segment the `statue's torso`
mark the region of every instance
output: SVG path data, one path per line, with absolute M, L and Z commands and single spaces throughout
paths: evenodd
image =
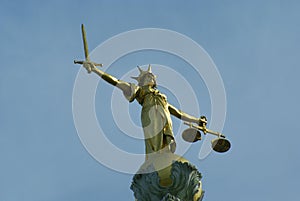
M 158 105 L 165 107 L 168 105 L 166 96 L 158 91 L 158 90 L 153 88 L 149 86 L 143 86 L 138 88 L 136 95 L 136 99 L 143 107 L 147 107 L 151 106 Z
M 174 142 L 174 138 L 172 128 L 172 122 L 170 114 L 168 107 L 168 104 L 166 96 L 158 91 L 158 90 L 150 86 L 136 86 L 132 84 L 132 93 L 126 97 L 129 101 L 133 101 L 135 98 L 141 106 L 142 104 L 141 119 L 144 133 L 145 137 L 146 149 L 146 153 L 149 153 L 158 151 L 170 144 L 173 139 Z

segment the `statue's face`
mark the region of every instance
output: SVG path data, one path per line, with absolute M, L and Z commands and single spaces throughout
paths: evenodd
M 142 86 L 151 85 L 149 86 L 155 87 L 156 85 L 156 80 L 155 76 L 151 73 L 147 73 L 149 74 L 144 75 L 143 79 L 140 84 Z

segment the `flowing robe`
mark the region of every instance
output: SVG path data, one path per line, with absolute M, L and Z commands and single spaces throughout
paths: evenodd
M 162 150 L 174 152 L 176 147 L 176 146 L 172 129 L 172 122 L 170 114 L 168 107 L 169 106 L 165 95 L 160 93 L 158 90 L 148 85 L 144 86 L 137 86 L 134 84 L 130 83 L 131 87 L 131 92 L 128 94 L 124 94 L 127 99 L 131 102 L 135 99 L 142 105 L 141 118 L 142 125 L 144 133 L 146 154 L 157 152 Z

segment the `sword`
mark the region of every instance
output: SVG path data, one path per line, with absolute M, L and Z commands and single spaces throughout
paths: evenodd
M 85 57 L 85 61 L 80 61 L 74 60 L 74 64 L 83 64 L 85 62 L 89 62 L 95 65 L 95 66 L 99 66 L 102 67 L 102 64 L 94 63 L 95 62 L 90 62 L 88 47 L 87 39 L 86 34 L 85 28 L 83 24 L 82 23 L 81 28 L 83 41 L 84 51 Z

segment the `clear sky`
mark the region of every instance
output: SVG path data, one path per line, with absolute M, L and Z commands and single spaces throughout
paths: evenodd
M 234 147 L 226 154 L 211 153 L 205 160 L 198 160 L 200 143 L 194 144 L 184 156 L 197 166 L 203 177 L 203 188 L 206 192 L 204 200 L 211 201 L 223 200 L 228 201 L 277 201 L 298 199 L 300 156 L 298 146 L 300 125 L 298 121 L 300 112 L 299 78 L 300 38 L 300 2 L 295 0 L 286 1 L 272 0 L 259 1 L 229 0 L 225 1 L 209 0 L 184 2 L 180 1 L 43 1 L 4 1 L 0 1 L 0 36 L 1 40 L 0 53 L 1 60 L 0 75 L 0 201 L 60 201 L 133 200 L 133 194 L 129 187 L 133 175 L 116 172 L 105 167 L 92 158 L 81 143 L 74 125 L 72 113 L 72 95 L 74 83 L 79 67 L 73 64 L 73 59 L 83 58 L 80 24 L 84 23 L 87 29 L 89 46 L 91 50 L 107 39 L 122 32 L 141 28 L 158 28 L 169 29 L 183 34 L 191 38 L 204 48 L 216 64 L 224 82 L 227 99 L 227 113 L 224 130 Z M 162 65 L 176 65 L 176 58 L 160 56 L 159 52 L 148 52 L 141 54 L 134 54 L 117 61 L 111 71 L 117 77 L 122 65 L 131 70 L 136 65 L 161 62 Z M 143 141 L 135 140 L 136 146 L 120 141 L 122 134 L 116 127 L 112 126 L 111 142 L 130 152 L 134 148 L 143 153 Z M 210 113 L 208 92 L 203 92 L 201 111 L 209 117 Z M 109 125 L 113 125 L 112 118 L 103 119 L 101 111 L 105 105 L 110 105 L 109 99 L 104 105 L 96 104 L 98 119 Z M 105 84 L 97 88 L 97 97 L 101 95 L 101 90 L 112 93 L 113 88 Z M 140 108 L 134 103 L 131 109 L 133 113 Z M 181 122 L 174 120 L 176 130 Z

